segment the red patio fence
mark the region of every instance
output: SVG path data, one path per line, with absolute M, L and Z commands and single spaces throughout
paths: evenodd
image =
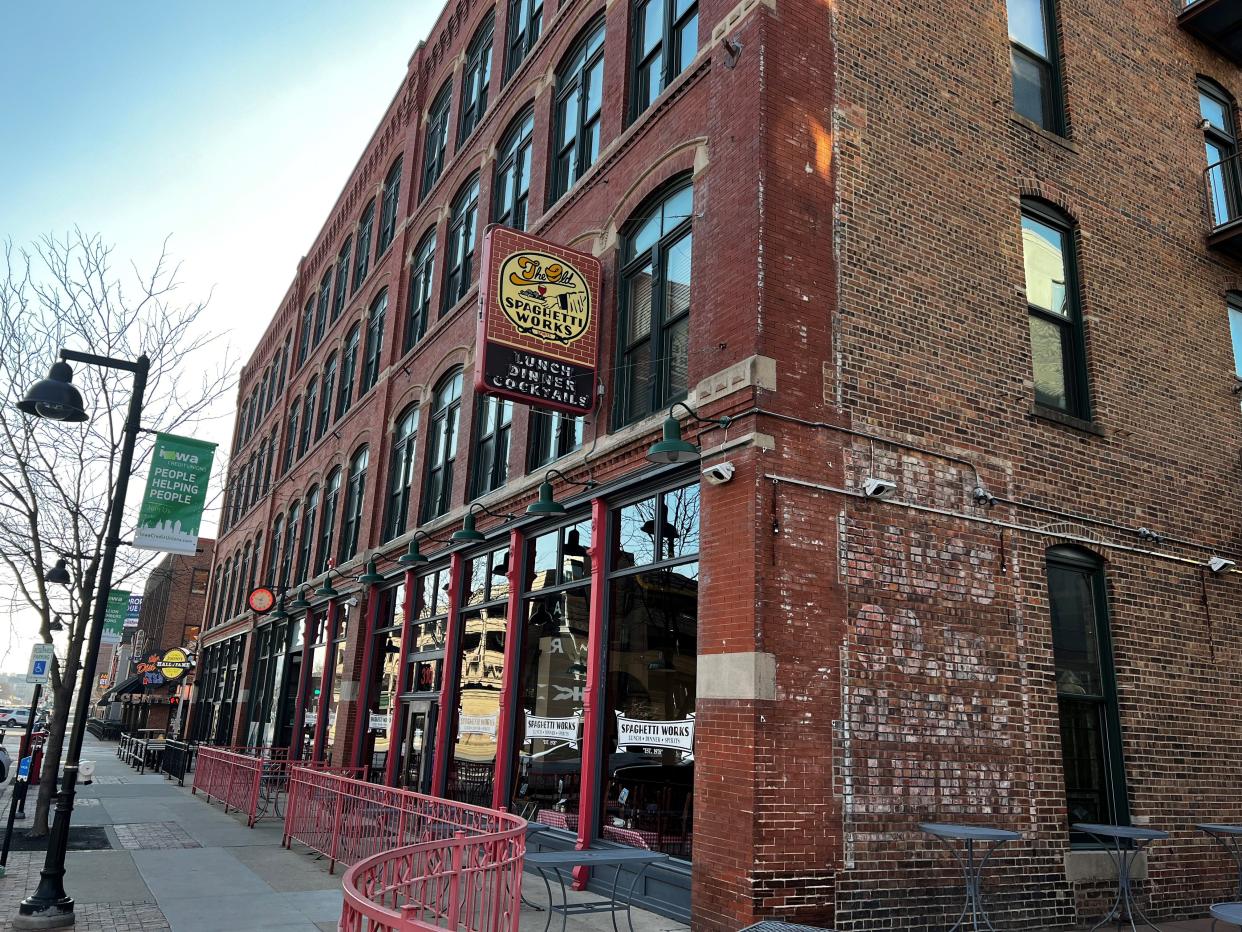
M 282 817 L 280 801 L 287 789 L 291 769 L 295 766 L 365 777 L 365 768 L 338 768 L 319 762 L 289 761 L 287 749 L 266 747 L 199 747 L 191 793 L 201 792 L 210 800 L 214 799 L 223 802 L 226 814 L 230 809 L 245 813 L 250 828 L 262 819 Z

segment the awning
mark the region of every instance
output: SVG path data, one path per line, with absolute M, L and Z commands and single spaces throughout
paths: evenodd
M 144 688 L 143 680 L 145 674 L 137 673 L 132 675 L 104 693 L 98 704 L 110 703 L 122 695 L 142 692 Z

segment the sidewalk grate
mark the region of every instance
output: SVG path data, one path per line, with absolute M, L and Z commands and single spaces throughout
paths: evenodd
M 130 850 L 147 849 L 180 849 L 201 847 L 200 843 L 191 836 L 176 822 L 119 823 L 113 827 L 122 848 Z

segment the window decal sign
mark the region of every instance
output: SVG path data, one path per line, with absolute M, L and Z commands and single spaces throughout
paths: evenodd
M 482 256 L 482 279 L 475 363 L 475 390 L 533 406 L 578 414 L 588 414 L 594 407 L 598 365 L 599 312 L 602 266 L 596 257 L 493 224 L 486 232 Z
M 684 720 L 660 721 L 651 721 L 627 718 L 617 711 L 617 750 L 627 747 L 654 748 L 665 748 L 693 754 L 695 722 L 692 714 Z
M 474 715 L 460 714 L 459 719 L 459 725 L 458 732 L 460 737 L 469 734 L 477 734 L 494 737 L 496 733 L 498 717 L 494 714 L 490 715 Z
M 525 715 L 525 741 L 540 739 L 558 741 L 567 743 L 575 750 L 578 746 L 581 717 L 577 715 L 568 717 L 552 718 L 537 716 L 527 711 Z

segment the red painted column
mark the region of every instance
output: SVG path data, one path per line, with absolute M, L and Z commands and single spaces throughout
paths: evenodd
M 598 791 L 601 761 L 608 754 L 608 748 L 599 748 L 604 730 L 603 716 L 606 712 L 597 701 L 601 696 L 606 648 L 603 627 L 605 612 L 605 574 L 607 547 L 607 505 L 602 498 L 592 500 L 591 578 L 590 629 L 586 679 L 583 701 L 584 714 L 577 850 L 587 849 L 597 830 L 597 819 L 599 808 Z M 589 877 L 589 868 L 575 868 L 575 886 L 581 888 Z
M 313 609 L 307 608 L 304 618 L 302 653 L 302 661 L 299 673 L 298 691 L 296 699 L 292 733 L 290 739 L 289 758 L 298 760 L 301 755 L 306 696 L 309 682 L 311 662 L 309 646 L 313 635 Z
M 317 706 L 317 715 L 312 752 L 312 761 L 322 761 L 326 736 L 328 712 L 331 689 L 331 680 L 334 670 L 337 632 L 339 621 L 339 609 L 335 600 L 329 602 L 325 639 L 326 644 L 324 668 L 321 675 L 319 700 Z
M 370 585 L 367 591 L 367 601 L 366 622 L 363 633 L 363 659 L 358 682 L 358 691 L 355 697 L 355 731 L 350 766 L 363 766 L 362 751 L 367 731 L 369 715 L 369 696 L 374 658 L 374 639 L 375 625 L 378 609 L 378 586 Z
M 515 700 L 518 681 L 519 647 L 521 624 L 520 620 L 524 537 L 518 529 L 510 532 L 509 548 L 507 626 L 502 678 L 502 688 L 499 700 L 497 720 L 497 747 L 493 781 L 493 808 L 507 811 L 509 763 L 513 747 L 514 730 L 510 710 Z
M 448 626 L 446 637 L 445 657 L 437 724 L 437 733 L 433 764 L 432 794 L 443 797 L 446 791 L 448 754 L 452 723 L 455 719 L 453 703 L 458 693 L 458 676 L 461 630 L 458 607 L 459 607 L 464 560 L 459 550 L 451 555 L 449 567 L 450 580 Z
M 404 576 L 405 596 L 403 608 L 403 622 L 400 646 L 400 662 L 396 694 L 394 698 L 389 730 L 389 750 L 385 768 L 384 783 L 389 786 L 395 786 L 397 782 L 397 764 L 403 739 L 403 706 L 398 697 L 411 687 L 406 681 L 407 669 L 407 658 L 409 654 L 415 605 L 414 595 L 415 575 L 413 569 L 406 569 Z

